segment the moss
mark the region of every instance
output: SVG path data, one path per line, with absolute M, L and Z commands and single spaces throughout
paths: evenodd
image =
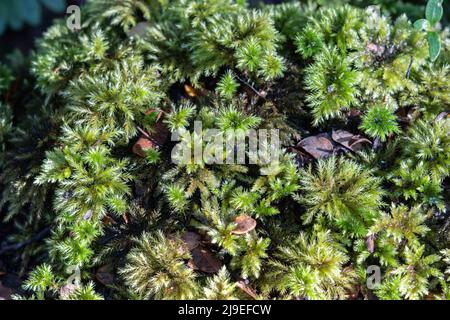
M 47 241 L 25 245 L 20 254 L 3 250 L 16 259 L 29 274 L 24 298 L 55 299 L 87 299 L 110 298 L 145 299 L 289 298 L 328 299 L 369 298 L 369 289 L 381 299 L 421 299 L 431 292 L 439 298 L 448 296 L 448 224 L 447 212 L 450 156 L 449 123 L 448 31 L 436 29 L 442 40 L 441 56 L 433 62 L 429 58 L 426 32 L 416 29 L 396 5 L 393 19 L 372 10 L 323 1 L 316 4 L 287 3 L 254 8 L 243 1 L 219 0 L 121 1 L 112 6 L 105 0 L 91 1 L 82 10 L 84 22 L 80 31 L 72 32 L 59 20 L 44 34 L 29 62 L 20 67 L 0 64 L 0 148 L 2 193 L 0 203 L 4 221 L 15 225 L 5 242 L 25 241 L 44 229 L 53 231 Z M 231 142 L 230 130 L 239 130 L 233 139 L 261 129 L 279 129 L 279 147 L 261 142 L 259 154 L 250 148 L 215 148 L 213 141 Z M 383 275 L 376 288 L 367 288 L 368 266 L 379 265 Z M 114 280 L 91 282 L 96 273 L 106 267 Z M 183 158 L 183 151 L 202 148 L 208 158 L 189 153 Z M 65 283 L 75 274 L 80 280 L 70 288 Z M 227 157 L 236 151 L 244 162 Z M 269 156 L 278 150 L 278 162 Z M 33 271 L 29 266 L 45 262 Z

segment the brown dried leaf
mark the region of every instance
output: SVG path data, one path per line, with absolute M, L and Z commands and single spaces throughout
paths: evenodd
M 158 147 L 157 146 L 153 141 L 148 138 L 144 137 L 140 137 L 136 143 L 134 145 L 132 149 L 135 154 L 139 156 L 144 158 L 146 155 L 145 151 L 149 149 L 155 149 Z
M 201 237 L 199 234 L 192 232 L 188 232 L 190 231 L 186 232 L 181 236 L 181 238 L 184 242 L 185 243 L 188 250 L 190 251 L 194 249 L 200 245 L 201 243 Z
M 238 235 L 242 235 L 247 233 L 255 229 L 257 223 L 256 220 L 251 217 L 247 215 L 240 215 L 235 218 L 235 221 L 236 227 L 232 232 L 233 234 Z
M 301 167 L 313 161 L 314 159 L 311 155 L 307 154 L 307 153 L 300 150 L 295 147 L 288 147 L 287 150 L 288 152 L 293 153 L 295 154 L 295 158 L 298 165 L 299 166 Z
M 332 132 L 332 139 L 336 142 L 353 151 L 358 151 L 362 149 L 364 144 L 369 143 L 367 144 L 371 144 L 371 141 L 358 135 L 355 135 L 347 131 L 343 130 L 337 130 Z
M 316 159 L 323 158 L 327 157 L 333 154 L 334 148 L 333 143 L 328 139 L 326 134 L 318 134 L 320 135 L 312 136 L 308 137 L 302 140 L 297 144 L 297 148 L 301 148 Z
M 336 142 L 348 148 L 350 148 L 350 142 L 353 140 L 354 134 L 344 130 L 338 130 L 334 131 L 333 129 L 332 135 L 332 139 Z
M 164 145 L 167 141 L 169 138 L 170 132 L 166 124 L 161 121 L 158 121 L 153 127 L 152 133 L 150 134 L 150 138 L 156 145 L 160 147 Z
M 192 259 L 188 262 L 188 266 L 194 270 L 199 270 L 206 273 L 216 273 L 221 269 L 222 265 L 221 261 L 207 248 L 203 246 L 199 246 L 190 251 L 191 253 Z
M 360 138 L 350 144 L 350 148 L 354 151 L 359 151 L 363 149 L 365 143 L 366 144 L 371 144 L 373 143 L 369 140 L 365 138 Z M 357 135 L 356 137 L 358 137 Z
M 196 97 L 198 94 L 196 90 L 191 86 L 187 84 L 185 84 L 184 87 L 186 94 L 190 97 Z
M 109 215 L 105 215 L 102 219 L 102 223 L 105 225 L 110 226 L 116 224 L 115 220 L 110 216 Z
M 375 236 L 373 235 L 369 235 L 366 240 L 365 242 L 368 252 L 372 254 L 374 252 L 375 248 Z
M 148 132 L 138 127 L 138 129 L 142 134 L 133 147 L 133 152 L 138 155 L 142 157 L 146 156 L 145 150 L 151 149 L 155 149 L 157 150 L 165 144 L 169 138 L 170 131 L 166 125 L 163 121 L 161 121 L 164 115 L 163 111 L 154 109 L 149 109 L 143 113 L 147 115 L 154 112 L 158 112 L 156 119 L 156 123 L 152 125 L 152 127 L 147 129 L 150 131 Z

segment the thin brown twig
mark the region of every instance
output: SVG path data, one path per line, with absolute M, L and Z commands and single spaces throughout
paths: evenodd
M 409 79 L 412 67 L 413 61 L 413 56 L 410 57 L 410 62 L 407 70 L 406 77 L 408 79 Z
M 241 78 L 236 74 L 235 73 L 236 78 L 240 81 L 245 85 L 248 87 L 256 94 L 261 98 L 265 100 L 267 99 L 262 95 L 261 95 L 259 91 L 255 89 L 252 85 L 243 79 Z

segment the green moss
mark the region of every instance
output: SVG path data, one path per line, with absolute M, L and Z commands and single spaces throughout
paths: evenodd
M 406 16 L 400 14 L 401 4 L 392 9 L 396 19 L 378 14 L 372 10 L 322 1 L 315 4 L 288 3 L 254 8 L 239 0 L 114 1 L 89 1 L 82 9 L 83 25 L 79 32 L 71 32 L 62 21 L 56 22 L 37 43 L 36 52 L 25 63 L 0 64 L 0 209 L 4 221 L 14 227 L 3 243 L 25 241 L 36 234 L 49 237 L 8 254 L 21 264 L 16 267 L 29 273 L 24 298 L 51 299 L 207 299 L 262 298 L 333 299 L 370 298 L 369 289 L 380 299 L 421 299 L 432 292 L 438 299 L 448 297 L 450 283 L 443 275 L 449 265 L 446 205 L 449 201 L 450 133 L 449 123 L 448 31 L 438 30 L 442 45 L 440 57 L 431 64 L 425 32 L 415 29 Z M 225 163 L 228 155 L 208 144 L 230 130 L 279 129 L 280 144 L 279 161 L 265 162 L 263 155 L 254 162 L 254 150 L 243 148 L 245 163 Z M 202 147 L 224 164 L 212 162 L 188 154 L 188 163 L 175 162 L 183 157 L 176 146 Z M 378 264 L 382 270 L 381 282 L 374 288 L 367 288 L 367 267 Z M 114 283 L 91 283 L 99 267 L 108 267 Z M 75 271 L 81 279 L 71 287 L 65 284 Z M 240 290 L 237 285 L 243 278 L 251 290 Z

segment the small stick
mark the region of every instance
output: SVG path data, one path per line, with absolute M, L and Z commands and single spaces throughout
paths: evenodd
M 413 56 L 410 57 L 410 62 L 407 70 L 406 77 L 408 79 L 409 79 L 412 66 L 413 62 Z
M 151 139 L 151 136 L 141 128 L 139 126 L 137 127 L 138 131 L 139 131 L 146 137 L 149 139 Z
M 235 73 L 236 78 L 248 87 L 261 98 L 265 100 L 267 99 L 259 93 L 261 92 L 259 92 L 250 84 L 246 81 L 241 78 L 236 74 Z

